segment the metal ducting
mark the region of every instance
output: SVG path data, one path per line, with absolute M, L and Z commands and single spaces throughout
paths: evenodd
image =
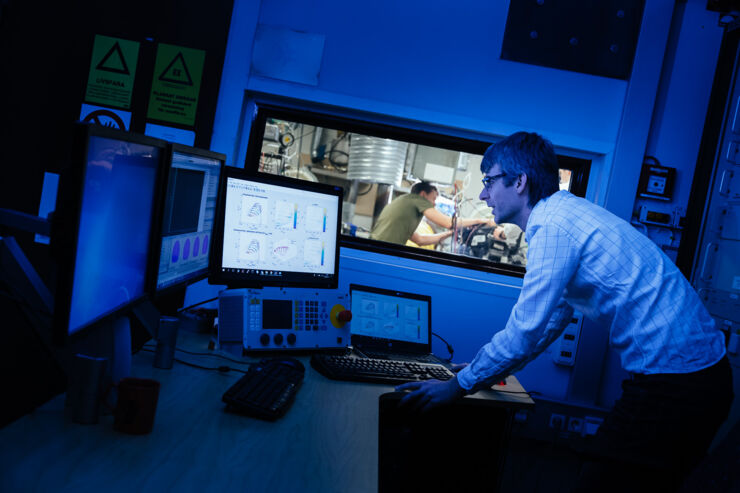
M 358 134 L 351 134 L 348 170 L 348 179 L 375 183 L 388 184 L 400 186 L 403 174 L 408 146 L 408 143 L 393 140 L 367 136 Z

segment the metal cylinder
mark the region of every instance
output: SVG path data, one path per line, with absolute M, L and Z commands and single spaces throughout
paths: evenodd
M 100 409 L 100 405 L 104 396 L 104 381 L 108 363 L 108 359 L 80 354 L 76 354 L 72 362 L 72 370 L 70 376 L 65 407 L 73 422 L 84 424 L 97 424 Z
M 156 347 L 153 365 L 154 367 L 164 369 L 172 369 L 174 358 L 174 354 L 176 347 L 177 334 L 179 323 L 179 319 L 174 317 L 162 316 L 160 319 L 156 336 Z
M 408 146 L 409 143 L 357 134 L 352 134 L 349 156 L 348 171 L 348 179 L 375 183 L 388 184 L 400 186 L 401 184 Z

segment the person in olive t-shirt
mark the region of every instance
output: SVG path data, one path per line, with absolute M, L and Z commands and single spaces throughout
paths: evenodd
M 416 233 L 416 229 L 423 217 L 435 224 L 448 229 L 452 229 L 452 218 L 435 209 L 434 205 L 439 192 L 436 187 L 427 182 L 418 182 L 411 189 L 411 193 L 397 198 L 384 208 L 372 229 L 371 238 L 378 240 L 404 245 L 409 239 L 420 246 L 437 244 L 445 238 L 451 236 L 452 231 L 428 235 Z M 480 218 L 474 219 L 457 219 L 457 225 L 462 227 L 477 224 L 484 224 L 495 225 L 494 221 Z

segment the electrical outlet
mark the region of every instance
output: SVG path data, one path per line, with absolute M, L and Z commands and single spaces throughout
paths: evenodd
M 567 430 L 571 432 L 577 433 L 581 433 L 583 426 L 583 419 L 576 417 L 569 417 L 567 425 Z
M 598 429 L 603 422 L 602 418 L 590 416 L 586 416 L 583 429 L 583 435 L 595 435 Z
M 560 414 L 553 413 L 550 417 L 550 421 L 549 424 L 550 428 L 561 430 L 565 427 L 565 416 Z

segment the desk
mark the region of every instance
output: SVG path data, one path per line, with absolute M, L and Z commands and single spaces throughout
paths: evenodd
M 140 436 L 125 435 L 113 430 L 113 416 L 103 415 L 97 425 L 74 424 L 64 418 L 64 396 L 60 395 L 0 431 L 0 491 L 15 492 L 21 491 L 58 492 L 100 491 L 107 493 L 151 491 L 286 492 L 310 491 L 333 492 L 376 492 L 378 488 L 378 450 L 379 396 L 393 390 L 392 386 L 328 380 L 311 368 L 307 357 L 300 357 L 306 367 L 305 380 L 292 407 L 285 416 L 273 423 L 225 412 L 221 396 L 242 374 L 237 372 L 221 373 L 193 368 L 178 363 L 170 370 L 152 368 L 154 353 L 142 351 L 133 356 L 132 376 L 157 379 L 162 385 L 152 434 Z M 180 330 L 177 346 L 198 352 L 209 352 L 207 336 Z M 525 395 L 492 392 L 488 395 L 503 406 L 524 407 L 534 403 Z M 176 357 L 206 366 L 236 365 L 211 356 L 191 356 L 178 352 Z M 511 376 L 507 387 L 512 390 L 522 389 Z

